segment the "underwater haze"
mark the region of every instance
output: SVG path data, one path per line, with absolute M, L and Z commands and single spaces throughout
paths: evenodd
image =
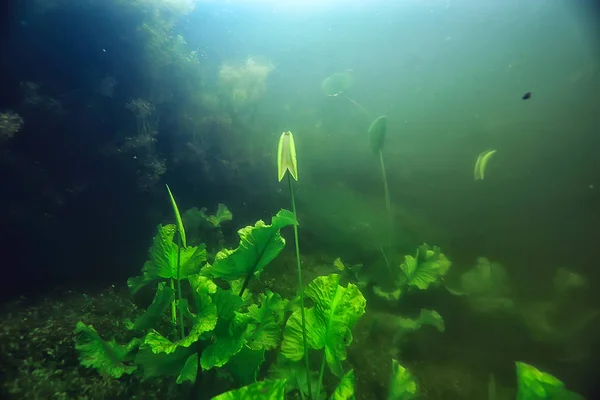
M 0 12 L 0 215 L 3 288 L 0 292 L 0 399 L 242 399 L 475 400 L 600 399 L 597 365 L 600 360 L 600 156 L 600 6 L 591 1 L 363 0 L 26 0 L 6 3 Z

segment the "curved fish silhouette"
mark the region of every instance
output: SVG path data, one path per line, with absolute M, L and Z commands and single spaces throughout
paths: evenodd
M 487 164 L 491 158 L 496 152 L 496 150 L 487 150 L 481 153 L 480 153 L 477 159 L 474 170 L 474 180 L 483 180 L 484 178 L 485 169 Z

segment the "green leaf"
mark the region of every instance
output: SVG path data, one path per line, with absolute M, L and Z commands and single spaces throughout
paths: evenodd
M 155 326 L 163 316 L 165 312 L 169 307 L 174 299 L 174 290 L 166 286 L 164 282 L 159 282 L 156 293 L 152 303 L 144 314 L 143 314 L 136 319 L 132 329 L 139 330 L 144 330 Z
M 400 267 L 404 275 L 400 282 L 400 285 L 407 284 L 412 287 L 416 287 L 421 290 L 425 290 L 432 284 L 440 282 L 443 277 L 451 266 L 451 262 L 441 253 L 439 247 L 434 247 L 430 250 L 429 245 L 425 244 L 418 247 L 417 257 L 405 256 L 405 262 Z
M 208 294 L 217 289 L 215 285 L 213 289 L 214 283 L 205 277 L 200 277 L 195 275 L 190 277 L 190 282 L 195 294 L 199 311 L 195 316 L 194 314 L 195 319 L 194 323 L 188 335 L 179 341 L 173 342 L 163 336 L 158 332 L 151 329 L 144 339 L 144 344 L 148 346 L 154 354 L 164 353 L 169 354 L 174 353 L 179 347 L 183 347 L 187 348 L 199 340 L 204 333 L 212 331 L 217 326 L 218 313 L 217 306 Z
M 319 380 L 317 371 L 310 371 L 310 377 L 312 393 L 309 396 L 308 387 L 307 371 L 303 362 L 297 361 L 292 361 L 285 357 L 279 355 L 276 364 L 272 366 L 269 372 L 269 377 L 273 379 L 284 379 L 286 382 L 286 392 L 291 392 L 295 390 L 301 391 L 305 396 L 317 400 L 317 393 L 316 393 Z M 318 400 L 322 400 L 326 398 L 324 391 L 322 391 Z
M 507 271 L 499 264 L 494 262 L 490 262 L 487 258 L 480 257 L 474 267 L 460 276 L 460 285 L 455 285 L 447 284 L 446 287 L 451 294 L 459 296 L 468 296 L 468 300 L 472 307 L 478 311 L 490 311 L 510 309 L 514 306 L 513 300 L 509 298 L 510 290 Z
M 203 263 L 206 261 L 206 250 L 205 245 L 187 247 L 181 249 L 180 262 L 181 267 L 179 277 L 177 273 L 177 260 L 179 247 L 173 242 L 173 238 L 176 231 L 175 225 L 169 224 L 164 226 L 159 225 L 157 234 L 154 238 L 153 245 L 150 250 L 150 260 L 144 264 L 141 277 L 131 278 L 128 281 L 129 288 L 135 293 L 145 285 L 155 280 L 166 279 L 186 279 L 188 276 L 199 273 Z
M 78 322 L 74 332 L 76 336 L 76 343 L 75 347 L 79 354 L 81 365 L 88 368 L 93 367 L 98 370 L 101 374 L 115 378 L 119 378 L 124 374 L 130 374 L 137 369 L 135 365 L 126 364 L 132 351 L 138 347 L 140 340 L 134 339 L 126 345 L 118 345 L 115 340 L 107 341 L 103 340 L 92 325 L 87 326 L 82 322 Z
M 205 208 L 200 209 L 199 212 L 203 219 L 209 223 L 214 227 L 220 227 L 222 223 L 228 221 L 232 220 L 232 214 L 225 204 L 219 203 L 218 206 L 217 211 L 215 215 L 210 215 L 206 214 L 207 209 Z
M 399 300 L 402 294 L 402 289 L 398 288 L 391 292 L 388 292 L 384 290 L 380 287 L 376 285 L 374 286 L 373 287 L 373 293 L 379 297 L 385 300 L 390 301 L 395 301 Z
M 243 345 L 247 327 L 247 322 L 235 319 L 235 313 L 242 303 L 242 299 L 238 296 L 229 290 L 218 289 L 213 298 L 213 301 L 216 306 L 218 315 L 218 324 L 214 331 L 214 342 L 207 346 L 202 353 L 200 362 L 203 369 L 207 370 L 215 367 L 220 367 L 226 364 L 232 356 L 236 354 L 241 350 Z
M 255 382 L 260 369 L 260 367 L 265 360 L 265 350 L 252 350 L 246 346 L 244 346 L 241 351 L 232 357 L 227 364 L 228 369 L 237 382 L 239 382 L 245 385 L 250 384 Z
M 372 122 L 369 128 L 369 137 L 371 149 L 373 153 L 377 154 L 384 149 L 383 148 L 385 141 L 385 137 L 387 129 L 387 120 L 386 116 L 380 116 Z
M 187 246 L 186 236 L 185 231 L 179 210 L 173 195 L 168 185 L 166 185 L 166 186 L 170 199 L 174 213 L 175 217 L 176 217 L 177 229 L 179 231 L 183 248 L 186 248 Z
M 359 289 L 353 284 L 349 283 L 346 289 L 339 285 L 340 275 L 332 274 L 328 276 L 318 277 L 310 283 L 305 291 L 305 295 L 314 301 L 315 306 L 305 311 L 307 342 L 310 347 L 318 350 L 324 348 L 327 362 L 332 373 L 339 377 L 343 375 L 341 362 L 346 359 L 346 346 L 350 344 L 352 340 L 351 330 L 357 321 L 365 312 L 366 301 Z M 304 353 L 300 310 L 295 310 L 288 320 L 284 332 L 284 337 L 282 345 L 282 354 L 291 360 L 298 361 L 303 357 Z
M 262 381 L 234 390 L 227 392 L 212 398 L 212 400 L 284 400 L 285 392 L 285 380 L 281 379 L 274 381 Z
M 433 310 L 421 309 L 419 319 L 412 319 L 408 318 L 398 317 L 397 327 L 403 331 L 413 331 L 418 330 L 421 326 L 425 325 L 429 325 L 435 327 L 438 331 L 443 332 L 445 331 L 445 326 L 443 318 L 440 314 Z
M 543 372 L 528 364 L 516 361 L 517 379 L 518 388 L 516 400 L 542 400 L 546 399 L 559 400 L 585 400 L 582 396 L 568 390 L 560 380 L 550 374 Z
M 176 383 L 181 384 L 184 382 L 188 381 L 192 383 L 195 383 L 197 373 L 198 363 L 198 355 L 199 354 L 195 353 L 190 356 L 187 359 L 177 378 Z
M 163 353 L 155 354 L 150 346 L 142 344 L 138 352 L 135 357 L 135 363 L 142 370 L 144 379 L 148 379 L 156 377 L 177 376 L 183 372 L 189 358 L 196 354 L 196 350 L 192 347 L 179 347 L 172 353 Z
M 355 379 L 353 370 L 346 373 L 339 384 L 330 398 L 330 400 L 346 400 L 350 399 L 354 397 L 354 383 Z
M 322 81 L 321 88 L 324 94 L 328 96 L 336 96 L 347 91 L 351 87 L 353 83 L 353 79 L 351 75 L 347 73 L 343 72 L 337 72 L 328 77 Z
M 284 227 L 295 223 L 295 219 L 292 212 L 285 210 L 281 210 L 273 217 L 271 225 L 266 225 L 263 221 L 259 220 L 254 226 L 248 226 L 239 230 L 240 243 L 237 249 L 233 250 L 223 249 L 217 254 L 213 265 L 206 268 L 203 271 L 215 278 L 222 278 L 228 280 L 234 280 L 247 277 L 259 272 L 278 256 L 285 245 L 285 240 L 280 234 L 280 229 Z
M 246 340 L 246 344 L 250 349 L 257 350 L 269 350 L 279 346 L 282 338 L 282 334 L 285 321 L 284 318 L 284 311 L 288 302 L 287 300 L 282 299 L 280 295 L 267 291 L 262 297 L 262 302 L 260 306 L 253 304 L 248 308 L 248 312 L 243 314 L 238 313 L 236 317 L 249 322 Z
M 394 358 L 392 361 L 392 373 L 387 400 L 409 400 L 417 398 L 418 392 L 418 386 L 415 379 L 409 371 L 398 363 Z

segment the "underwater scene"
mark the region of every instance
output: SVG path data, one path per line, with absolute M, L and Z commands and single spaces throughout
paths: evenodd
M 3 3 L 0 10 L 0 207 L 2 286 L 0 293 L 0 399 L 371 400 L 549 400 L 600 399 L 600 6 L 593 1 L 365 0 L 23 0 Z

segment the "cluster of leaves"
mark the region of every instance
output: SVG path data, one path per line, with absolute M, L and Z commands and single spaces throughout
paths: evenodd
M 407 255 L 404 257 L 404 261 L 399 267 L 393 290 L 387 291 L 377 285 L 373 289 L 375 294 L 387 300 L 399 300 L 403 293 L 410 289 L 417 290 L 425 290 L 434 285 L 439 285 L 450 268 L 451 263 L 437 246 L 430 247 L 425 243 L 417 248 L 415 256 Z
M 221 228 L 223 223 L 232 220 L 232 214 L 226 205 L 219 203 L 215 214 L 207 214 L 208 209 L 204 207 L 200 209 L 193 207 L 182 213 L 182 220 L 188 235 L 188 243 L 195 244 L 205 243 L 207 248 L 209 262 L 213 260 L 216 254 L 224 246 L 224 236 Z
M 516 400 L 549 400 L 553 399 L 568 400 L 584 400 L 584 398 L 578 394 L 568 390 L 563 383 L 557 378 L 548 373 L 539 370 L 533 366 L 522 362 L 517 362 L 516 366 L 518 390 Z
M 268 226 L 262 221 L 239 230 L 240 242 L 236 249 L 223 249 L 217 253 L 212 264 L 206 263 L 205 245 L 187 246 L 175 244 L 177 229 L 175 225 L 159 225 L 150 253 L 150 258 L 144 265 L 141 276 L 129 279 L 128 285 L 134 294 L 145 286 L 156 285 L 154 300 L 147 310 L 133 321 L 123 321 L 128 330 L 122 337 L 129 337 L 128 341 L 104 340 L 92 325 L 78 322 L 75 331 L 77 338 L 76 348 L 83 366 L 96 368 L 103 375 L 118 378 L 132 374 L 147 378 L 171 376 L 179 383 L 201 381 L 203 372 L 216 368 L 248 387 L 241 389 L 240 396 L 248 396 L 250 391 L 275 394 L 297 389 L 303 390 L 306 373 L 301 363 L 304 351 L 299 308 L 295 300 L 289 301 L 270 291 L 254 296 L 247 290 L 249 282 L 277 257 L 286 244 L 279 230 L 296 222 L 292 212 L 281 210 Z M 354 380 L 353 370 L 344 374 L 342 362 L 346 359 L 346 348 L 352 340 L 351 329 L 365 310 L 366 302 L 359 289 L 351 283 L 345 288 L 339 285 L 340 275 L 334 274 L 316 278 L 307 286 L 306 295 L 314 304 L 306 310 L 306 325 L 308 348 L 324 351 L 324 359 L 332 372 L 343 379 L 331 398 L 348 399 L 353 395 Z M 280 348 L 279 363 L 272 369 L 276 380 L 255 383 L 266 352 Z M 179 310 L 184 317 L 184 335 L 178 334 L 175 315 Z M 178 301 L 172 281 L 184 284 L 185 293 Z M 219 211 L 213 220 L 218 223 L 225 214 Z M 239 398 L 228 393 L 218 398 Z

